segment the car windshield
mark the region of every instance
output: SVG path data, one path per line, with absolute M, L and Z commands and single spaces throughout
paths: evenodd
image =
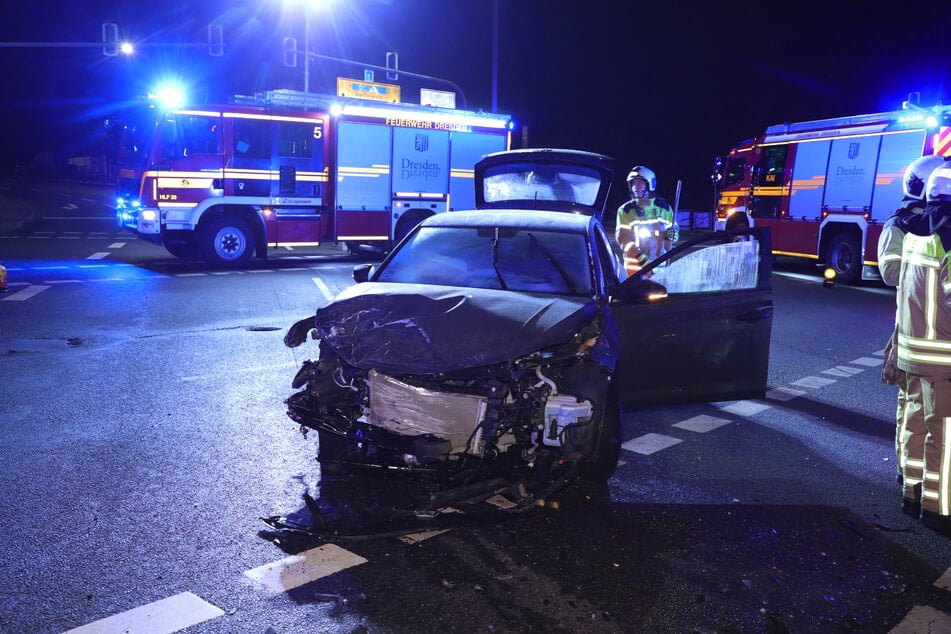
M 595 204 L 602 179 L 595 169 L 583 166 L 527 163 L 523 165 L 506 165 L 488 169 L 483 181 L 485 203 L 520 200 L 552 200 L 570 202 L 590 206 Z
M 376 276 L 376 281 L 443 285 L 579 296 L 591 296 L 592 282 L 587 244 L 584 235 L 541 230 L 488 227 L 421 227 L 392 257 Z

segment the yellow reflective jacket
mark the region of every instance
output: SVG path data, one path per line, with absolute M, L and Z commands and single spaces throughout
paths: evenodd
M 951 284 L 949 280 L 948 255 L 938 233 L 925 236 L 908 233 L 903 238 L 900 270 L 897 291 L 898 365 L 901 370 L 920 376 L 934 376 L 951 375 Z

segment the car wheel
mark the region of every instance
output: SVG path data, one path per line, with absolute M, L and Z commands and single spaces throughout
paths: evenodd
M 742 228 L 749 228 L 750 226 L 749 220 L 745 213 L 738 213 L 731 214 L 728 219 L 725 227 L 727 231 Z
M 617 468 L 620 452 L 620 423 L 621 413 L 620 404 L 615 391 L 611 390 L 606 401 L 597 433 L 597 439 L 595 449 L 596 454 L 593 460 L 584 467 L 581 474 L 585 479 L 596 482 L 605 482 L 611 478 Z
M 837 280 L 846 284 L 851 284 L 858 279 L 862 265 L 857 238 L 847 233 L 840 233 L 835 236 L 830 243 L 826 253 L 825 263 L 835 271 Z
M 246 265 L 250 260 L 253 250 L 253 235 L 251 229 L 245 221 L 235 216 L 223 216 L 212 221 L 205 229 L 203 233 L 203 250 L 206 261 L 213 266 L 224 268 L 236 268 Z

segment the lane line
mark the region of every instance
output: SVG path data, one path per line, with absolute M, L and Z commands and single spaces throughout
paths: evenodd
M 314 277 L 316 278 L 312 278 L 315 284 L 327 300 L 330 301 L 333 299 L 334 295 L 330 289 L 322 279 Z
M 124 247 L 126 243 L 124 242 L 115 242 L 106 247 L 107 248 L 112 249 L 116 249 Z
M 869 357 L 862 357 L 849 362 L 850 364 L 869 367 L 880 367 L 883 361 L 880 359 Z
M 366 559 L 362 557 L 333 544 L 326 544 L 294 556 L 290 556 L 282 559 L 244 572 L 243 575 L 255 582 L 273 594 L 279 594 L 354 566 L 367 563 Z
M 106 252 L 98 252 L 91 255 L 86 258 L 88 260 L 99 260 L 104 258 L 110 255 L 110 253 Z
M 224 615 L 223 610 L 203 600 L 190 592 L 184 592 L 177 595 L 148 604 L 69 630 L 64 634 L 121 634 L 131 632 L 148 632 L 152 634 L 169 634 Z

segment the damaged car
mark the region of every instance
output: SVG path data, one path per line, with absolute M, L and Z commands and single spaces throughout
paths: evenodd
M 317 357 L 303 363 L 292 384 L 296 392 L 287 399 L 288 414 L 304 431 L 317 430 L 320 462 L 418 475 L 432 484 L 431 510 L 460 501 L 503 495 L 513 510 L 525 509 L 548 497 L 579 476 L 603 483 L 615 473 L 620 452 L 622 405 L 698 402 L 760 397 L 765 394 L 772 312 L 769 230 L 755 227 L 704 235 L 681 244 L 631 277 L 600 219 L 613 173 L 606 156 L 534 149 L 487 156 L 476 168 L 478 210 L 437 214 L 420 223 L 381 264 L 356 266 L 353 286 L 291 327 L 284 340 L 289 347 L 316 346 Z

